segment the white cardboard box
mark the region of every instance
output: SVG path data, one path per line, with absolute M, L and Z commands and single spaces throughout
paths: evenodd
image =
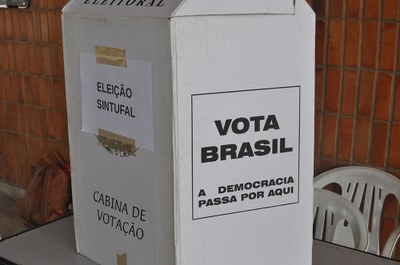
M 63 9 L 63 36 L 75 226 L 78 252 L 101 264 L 134 265 L 289 265 L 310 265 L 312 242 L 312 203 L 314 96 L 314 14 L 304 0 L 185 0 L 73 0 Z

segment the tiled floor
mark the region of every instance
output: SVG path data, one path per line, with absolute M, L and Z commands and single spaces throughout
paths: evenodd
M 19 214 L 17 203 L 15 197 L 15 192 L 10 192 L 7 186 L 0 185 L 0 235 L 2 239 L 4 239 L 11 236 L 22 232 L 28 229 L 24 224 Z

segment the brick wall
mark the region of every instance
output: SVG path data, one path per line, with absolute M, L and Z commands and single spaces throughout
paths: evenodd
M 400 62 L 398 54 L 399 6 L 399 0 L 312 0 L 311 3 L 317 15 L 316 68 L 316 124 L 315 169 L 317 173 L 339 166 L 352 164 L 373 166 L 400 176 L 400 93 L 397 88 L 400 84 L 399 74 Z
M 29 182 L 33 166 L 42 153 L 50 149 L 57 150 L 68 158 L 67 120 L 66 112 L 62 49 L 61 18 L 61 9 L 67 1 L 63 0 L 33 0 L 31 6 L 27 9 L 0 9 L 0 181 L 22 187 L 26 187 Z
M 316 88 L 315 173 L 318 174 L 332 168 L 347 165 L 361 165 L 375 167 L 391 173 L 400 177 L 400 95 L 399 18 L 400 0 L 308 0 L 316 13 L 317 18 L 316 31 Z M 398 202 L 390 198 L 385 209 L 382 230 L 384 242 L 389 233 L 399 222 Z

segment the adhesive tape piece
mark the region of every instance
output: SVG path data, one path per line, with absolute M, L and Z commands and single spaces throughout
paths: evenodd
M 127 265 L 127 254 L 125 253 L 121 255 L 118 255 L 117 253 L 117 265 Z
M 104 64 L 111 65 L 119 67 L 127 68 L 126 51 L 125 49 L 109 47 L 101 46 L 97 46 L 95 47 L 96 59 L 96 63 L 100 64 Z
M 136 152 L 137 150 L 135 142 L 135 140 L 130 138 L 113 133 L 99 128 L 98 130 L 98 134 L 99 144 L 100 144 L 107 149 L 111 149 L 111 150 L 126 154 L 126 156 L 129 155 L 136 156 Z

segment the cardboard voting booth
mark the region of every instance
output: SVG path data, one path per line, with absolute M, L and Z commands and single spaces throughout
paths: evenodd
M 75 226 L 78 252 L 100 264 L 115 265 L 241 265 L 247 264 L 310 265 L 312 242 L 312 202 L 314 98 L 314 14 L 304 0 L 73 0 L 63 9 L 63 38 Z

